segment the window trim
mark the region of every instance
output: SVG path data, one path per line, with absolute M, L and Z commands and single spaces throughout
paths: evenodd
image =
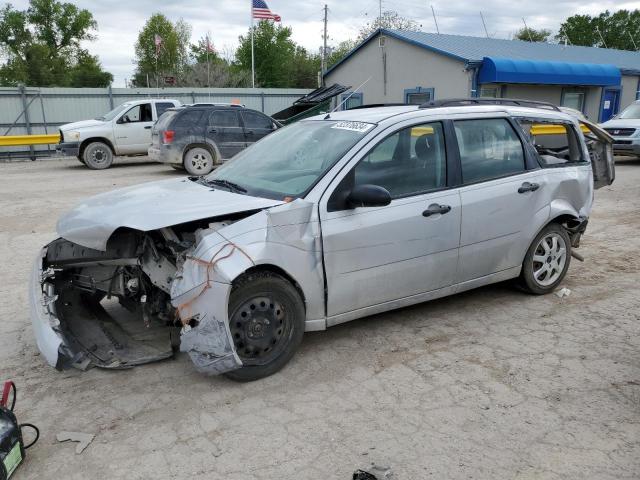
M 586 108 L 588 96 L 588 89 L 584 88 L 576 87 L 564 87 L 562 88 L 560 105 L 562 106 L 569 107 L 566 105 L 564 105 L 565 97 L 567 93 L 583 93 L 583 98 L 582 105 L 580 111 L 584 114 L 586 114 Z M 572 106 L 568 108 L 573 108 Z
M 451 125 L 454 135 L 452 140 L 455 144 L 457 154 L 459 171 L 460 187 L 464 187 L 472 185 L 476 185 L 500 179 L 512 177 L 524 174 L 534 170 L 541 169 L 538 160 L 533 155 L 531 151 L 532 147 L 521 127 L 517 123 L 513 117 L 498 117 L 468 117 L 451 120 Z M 495 119 L 503 120 L 507 122 L 512 128 L 521 143 L 523 151 L 524 169 L 521 171 L 482 179 L 472 182 L 465 182 L 462 170 L 462 160 L 460 152 L 460 148 L 455 133 L 455 122 L 459 122 L 483 120 L 497 120 Z
M 435 100 L 435 87 L 427 87 L 417 86 L 413 88 L 404 89 L 404 103 L 409 104 L 409 94 L 416 94 L 429 93 L 431 98 L 427 101 L 431 101 Z M 413 104 L 416 105 L 418 104 Z
M 343 110 L 347 110 L 347 107 L 348 101 L 345 101 L 349 98 L 351 99 L 355 98 L 359 98 L 361 102 L 359 106 L 360 106 L 364 105 L 363 96 L 363 92 L 343 92 L 340 97 L 340 102 L 341 106 L 340 110 L 345 111 Z

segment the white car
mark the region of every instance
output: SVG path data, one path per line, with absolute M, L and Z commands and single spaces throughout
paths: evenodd
M 56 147 L 57 154 L 75 156 L 83 163 L 91 169 L 105 169 L 111 166 L 114 155 L 145 155 L 150 147 L 152 127 L 161 115 L 168 109 L 182 105 L 178 100 L 166 99 L 146 99 L 124 103 L 102 116 L 95 119 L 82 121 L 66 124 L 60 127 L 60 142 Z
M 468 101 L 436 102 L 432 105 L 366 108 L 334 112 L 294 123 L 264 137 L 206 176 L 177 178 L 108 192 L 87 200 L 61 218 L 56 227 L 60 238 L 46 245 L 37 257 L 30 287 L 32 320 L 39 348 L 51 366 L 124 368 L 170 357 L 178 342 L 200 371 L 244 381 L 266 377 L 283 367 L 295 352 L 305 331 L 321 330 L 343 322 L 514 278 L 528 293 L 548 294 L 562 282 L 588 223 L 596 189 L 613 183 L 615 174 L 609 134 L 585 120 L 586 134 L 576 119 L 547 104 L 500 99 L 512 105 L 467 105 Z
M 621 155 L 636 156 L 640 157 L 640 101 L 636 101 L 630 105 L 617 115 L 600 126 L 614 138 L 614 144 L 613 146 L 614 154 Z

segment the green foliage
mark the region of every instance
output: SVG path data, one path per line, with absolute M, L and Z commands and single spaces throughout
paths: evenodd
M 606 11 L 601 13 L 597 16 L 583 15 L 575 15 L 568 18 L 562 23 L 556 39 L 562 42 L 566 40 L 574 45 L 593 46 L 635 51 L 640 47 L 640 10 L 619 10 L 613 13 Z
M 135 47 L 135 53 L 136 71 L 132 82 L 137 86 L 147 86 L 147 76 L 152 87 L 156 85 L 156 80 L 161 83 L 160 78 L 155 77 L 174 76 L 179 79 L 187 67 L 189 56 L 189 42 L 191 34 L 191 27 L 181 19 L 174 25 L 164 14 L 156 13 L 149 18 L 140 32 Z M 157 54 L 155 39 L 156 34 L 161 37 L 162 43 Z
M 112 75 L 102 70 L 97 58 L 92 56 L 80 46 L 80 41 L 94 40 L 93 31 L 98 27 L 91 13 L 72 4 L 59 2 L 55 0 L 30 0 L 30 7 L 24 11 L 17 10 L 10 4 L 6 4 L 0 11 L 0 50 L 5 60 L 0 67 L 0 85 L 11 86 L 22 84 L 37 86 L 88 86 L 92 87 L 107 86 L 112 80 Z
M 525 41 L 534 42 L 547 42 L 552 31 L 545 29 L 541 29 L 537 30 L 529 27 L 525 27 L 516 32 L 514 39 Z
M 327 59 L 327 68 L 330 68 L 341 60 L 352 50 L 357 46 L 357 42 L 352 40 L 347 40 L 340 43 L 333 49 Z
M 303 48 L 295 44 L 291 37 L 291 28 L 278 25 L 270 21 L 263 21 L 254 26 L 254 39 L 256 86 L 271 88 L 315 88 L 317 84 L 317 75 L 320 69 L 320 59 L 318 55 L 311 55 Z M 251 29 L 247 34 L 239 37 L 239 46 L 236 52 L 236 62 L 235 67 L 240 70 L 251 71 Z

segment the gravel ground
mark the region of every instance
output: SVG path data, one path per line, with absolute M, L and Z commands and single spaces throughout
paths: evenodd
M 568 298 L 528 296 L 502 284 L 341 325 L 327 331 L 307 334 L 299 352 L 285 369 L 270 378 L 246 384 L 198 375 L 184 353 L 171 361 L 115 372 L 99 370 L 58 372 L 45 364 L 37 351 L 28 318 L 26 285 L 31 262 L 39 248 L 54 237 L 56 218 L 85 196 L 130 184 L 179 175 L 173 169 L 137 160 L 121 161 L 108 171 L 90 171 L 73 159 L 0 164 L 3 188 L 0 200 L 0 263 L 2 270 L 0 289 L 0 379 L 13 378 L 19 386 L 18 419 L 39 425 L 43 435 L 16 474 L 15 479 L 171 479 L 349 479 L 354 469 L 376 464 L 390 466 L 396 479 L 640 479 L 640 257 L 640 161 L 620 160 L 615 185 L 596 192 L 596 206 L 580 252 L 587 258 L 583 264 L 574 260 L 564 284 L 573 291 Z M 94 442 L 78 456 L 72 443 L 56 443 L 55 435 L 62 430 L 96 434 Z

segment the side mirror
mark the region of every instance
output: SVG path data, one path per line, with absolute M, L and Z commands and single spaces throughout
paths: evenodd
M 380 186 L 368 184 L 365 184 L 354 187 L 347 197 L 347 203 L 350 208 L 363 207 L 379 207 L 389 205 L 391 202 L 391 196 L 388 190 Z

